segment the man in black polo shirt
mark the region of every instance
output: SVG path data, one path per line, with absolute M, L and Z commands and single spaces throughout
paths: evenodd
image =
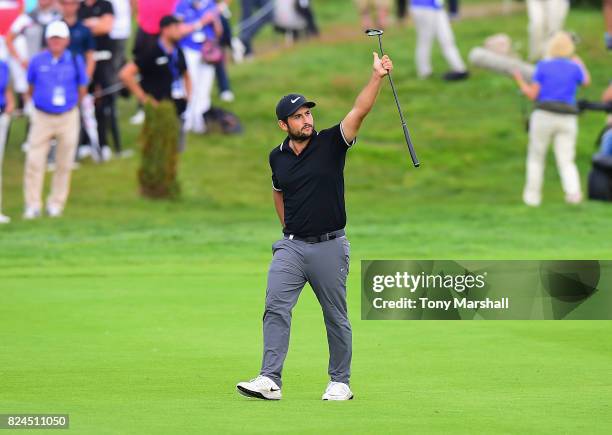
M 112 58 L 114 43 L 110 36 L 114 21 L 114 10 L 111 2 L 106 0 L 83 0 L 78 11 L 78 18 L 93 34 L 95 41 L 95 47 L 94 58 L 96 62 L 95 68 L 89 91 L 93 95 L 109 89 L 116 81 L 118 71 L 115 70 Z M 98 137 L 103 149 L 103 156 L 105 160 L 111 157 L 107 132 L 110 128 L 116 153 L 121 156 L 122 150 L 116 111 L 116 99 L 114 93 L 108 93 L 96 99 L 95 112 L 98 129 Z
M 182 115 L 186 108 L 191 89 L 191 84 L 186 65 L 184 54 L 178 46 L 178 41 L 182 38 L 183 32 L 179 20 L 172 16 L 165 16 L 160 21 L 160 36 L 157 43 L 149 52 L 137 52 L 135 61 L 125 65 L 121 71 L 120 78 L 135 97 L 143 104 L 150 102 L 154 105 L 163 100 L 172 100 L 175 105 L 178 117 Z M 184 136 L 181 129 L 181 136 L 178 150 L 184 149 Z M 140 73 L 141 83 L 136 79 Z
M 364 119 L 373 107 L 384 77 L 392 70 L 392 62 L 386 55 L 381 59 L 374 53 L 373 71 L 369 82 L 358 96 L 352 109 L 340 123 L 328 129 L 316 132 L 311 109 L 316 105 L 299 94 L 291 94 L 282 98 L 275 109 L 279 127 L 289 136 L 270 153 L 270 161 L 274 202 L 279 219 L 283 228 L 284 238 L 273 244 L 273 259 L 269 270 L 265 310 L 263 319 L 264 347 L 262 367 L 258 378 L 236 384 L 238 392 L 248 397 L 272 400 L 281 399 L 281 372 L 288 348 L 292 310 L 305 283 L 310 283 L 322 308 L 326 327 L 330 355 L 328 371 L 330 379 L 322 400 L 349 400 L 354 397 L 349 387 L 350 367 L 352 352 L 352 335 L 347 313 L 346 294 L 346 282 L 349 266 L 349 244 L 344 231 L 346 221 L 343 174 L 346 152 L 355 142 L 358 131 Z

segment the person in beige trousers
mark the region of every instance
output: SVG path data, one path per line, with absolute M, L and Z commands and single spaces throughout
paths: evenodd
M 547 58 L 537 64 L 532 83 L 527 83 L 518 71 L 514 72 L 514 77 L 522 92 L 530 99 L 535 101 L 536 107 L 530 118 L 528 152 L 526 164 L 526 183 L 522 199 L 528 206 L 540 206 L 541 196 L 547 148 L 553 142 L 556 161 L 567 203 L 574 204 L 581 202 L 582 196 L 578 171 L 575 163 L 576 141 L 578 130 L 576 95 L 579 86 L 586 86 L 590 84 L 590 75 L 580 58 L 574 55 L 575 46 L 571 37 L 567 32 L 557 32 L 548 43 Z
M 526 0 L 528 18 L 529 20 L 529 60 L 533 62 L 539 60 L 545 55 L 546 45 L 550 37 L 557 32 L 562 30 L 568 13 L 570 4 L 569 0 Z
M 79 56 L 73 56 L 67 49 L 70 37 L 68 26 L 63 21 L 56 21 L 47 26 L 45 34 L 48 49 L 35 56 L 31 61 L 28 70 L 29 91 L 35 107 L 31 119 L 31 127 L 29 137 L 30 147 L 27 154 L 24 175 L 24 188 L 25 206 L 24 219 L 34 219 L 41 216 L 42 202 L 42 195 L 47 159 L 52 138 L 57 139 L 56 158 L 56 168 L 46 206 L 47 214 L 51 217 L 60 217 L 63 211 L 69 194 L 71 174 L 79 133 L 79 117 L 78 102 L 85 95 L 88 82 L 84 59 Z

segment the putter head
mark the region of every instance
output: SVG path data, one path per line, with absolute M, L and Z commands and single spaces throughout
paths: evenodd
M 383 34 L 384 33 L 383 30 L 379 29 L 367 29 L 364 33 L 368 36 L 379 36 Z

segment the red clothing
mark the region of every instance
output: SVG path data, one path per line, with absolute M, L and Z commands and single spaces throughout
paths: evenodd
M 167 15 L 172 15 L 175 9 L 178 0 L 138 0 L 137 5 L 137 22 L 140 28 L 147 33 L 152 34 L 158 34 L 160 30 L 159 25 L 161 18 Z
M 6 36 L 14 20 L 22 13 L 23 9 L 23 0 L 0 0 L 0 36 Z

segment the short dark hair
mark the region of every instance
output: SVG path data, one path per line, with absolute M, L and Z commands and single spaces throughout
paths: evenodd
M 166 15 L 161 18 L 159 23 L 160 29 L 160 30 L 165 28 L 174 24 L 180 23 L 180 19 L 179 21 L 175 16 L 171 15 Z

